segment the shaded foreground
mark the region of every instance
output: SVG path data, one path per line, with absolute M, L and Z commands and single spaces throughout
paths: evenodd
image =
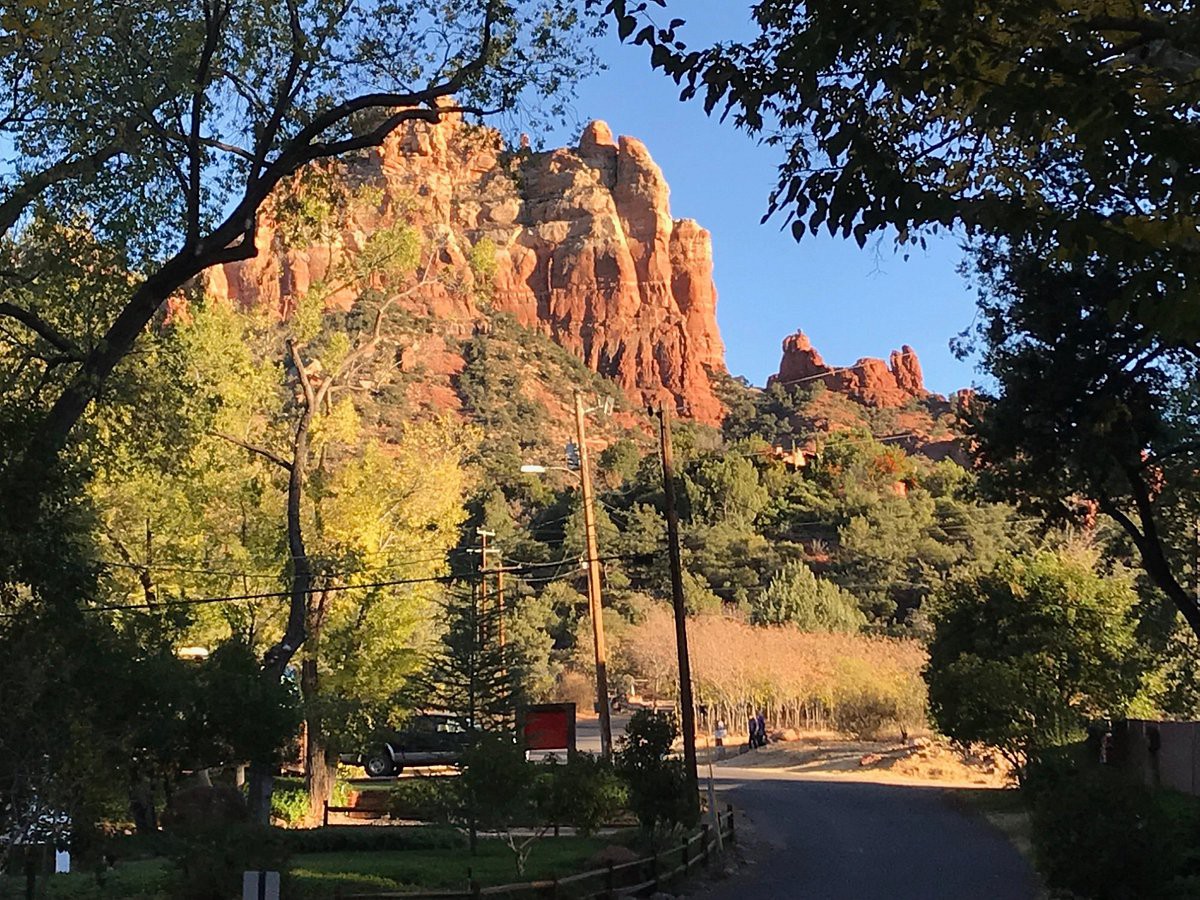
M 911 900 L 987 898 L 994 900 L 1027 900 L 1041 896 L 1039 884 L 1028 864 L 997 829 L 952 801 L 944 790 L 934 786 L 873 783 L 726 764 L 717 768 L 717 786 L 722 799 L 745 811 L 753 827 L 754 837 L 749 854 L 755 863 L 704 895 L 707 900 L 738 900 L 745 897 L 784 897 Z

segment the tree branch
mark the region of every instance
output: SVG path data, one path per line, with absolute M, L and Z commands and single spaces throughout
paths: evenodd
M 31 441 L 26 457 L 36 466 L 45 466 L 60 453 L 75 425 L 95 397 L 102 383 L 129 351 L 158 308 L 169 296 L 205 269 L 222 262 L 253 257 L 257 251 L 251 238 L 259 208 L 278 184 L 309 162 L 341 152 L 377 145 L 395 128 L 408 119 L 420 119 L 436 123 L 449 109 L 437 108 L 436 101 L 459 90 L 470 76 L 485 69 L 490 52 L 496 3 L 489 1 L 478 55 L 449 79 L 424 90 L 406 94 L 372 93 L 348 100 L 317 116 L 291 140 L 257 178 L 248 178 L 242 199 L 227 217 L 204 238 L 184 241 L 184 245 L 134 292 L 72 380 L 55 401 Z M 325 144 L 312 144 L 315 138 L 358 111 L 392 107 L 409 107 L 390 117 L 384 125 L 359 138 Z
M 0 236 L 7 235 L 25 210 L 42 192 L 56 184 L 78 177 L 94 174 L 109 160 L 120 153 L 125 147 L 124 143 L 117 141 L 100 148 L 93 153 L 80 157 L 66 157 L 45 169 L 26 178 L 0 206 Z
M 213 436 L 218 437 L 258 455 L 278 465 L 287 471 L 291 471 L 293 467 L 291 463 L 270 449 L 243 441 L 233 436 L 219 432 L 209 432 Z
M 198 64 L 191 101 L 188 145 L 187 237 L 186 244 L 199 239 L 201 215 L 201 189 L 203 158 L 202 144 L 200 135 L 204 109 L 205 94 L 212 75 L 211 64 L 216 52 L 224 17 L 221 6 L 221 0 L 203 0 L 202 4 L 205 24 L 205 39 Z
M 84 361 L 85 355 L 75 342 L 63 335 L 44 320 L 32 312 L 9 302 L 0 302 L 0 316 L 8 317 L 20 322 L 58 350 L 69 359 L 75 361 Z

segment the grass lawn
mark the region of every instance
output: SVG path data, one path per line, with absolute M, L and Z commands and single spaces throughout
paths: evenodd
M 38 880 L 38 896 L 51 900 L 105 900 L 119 898 L 123 900 L 163 900 L 172 896 L 171 890 L 174 876 L 173 868 L 165 859 L 124 861 L 106 873 L 102 885 L 93 872 L 78 871 L 62 875 L 52 875 Z M 17 876 L 0 876 L 0 898 L 24 897 L 25 879 Z
M 404 851 L 316 853 L 293 856 L 291 865 L 292 897 L 312 900 L 331 897 L 336 888 L 369 890 L 465 889 L 471 876 L 485 886 L 524 880 L 536 880 L 568 875 L 586 868 L 587 862 L 597 851 L 613 843 L 613 838 L 546 837 L 537 843 L 528 860 L 525 876 L 518 880 L 512 853 L 504 842 L 497 840 L 480 840 L 478 855 L 473 857 L 465 850 L 408 850 Z
M 512 852 L 499 840 L 481 840 L 478 855 L 473 857 L 464 849 L 424 849 L 366 852 L 339 852 L 299 854 L 292 856 L 286 895 L 290 900 L 325 900 L 333 896 L 336 888 L 370 891 L 465 888 L 471 875 L 483 885 L 517 882 Z M 39 896 L 51 900 L 169 900 L 173 897 L 174 868 L 164 859 L 122 861 L 106 875 L 103 886 L 91 872 L 80 872 L 39 879 Z M 567 875 L 584 869 L 591 855 L 622 838 L 546 837 L 537 843 L 529 859 L 524 880 L 536 880 Z M 12 876 L 0 876 L 0 898 L 24 896 L 24 879 Z

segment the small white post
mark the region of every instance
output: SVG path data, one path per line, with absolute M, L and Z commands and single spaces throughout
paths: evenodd
M 243 875 L 243 887 L 242 900 L 280 900 L 280 873 L 273 871 L 245 871 Z

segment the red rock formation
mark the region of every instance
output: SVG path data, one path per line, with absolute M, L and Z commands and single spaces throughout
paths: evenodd
M 626 136 L 616 141 L 607 125 L 595 121 L 582 132 L 579 148 L 505 154 L 497 133 L 453 119 L 436 126 L 415 122 L 394 134 L 380 150 L 347 166 L 347 181 L 383 189 L 380 207 L 357 214 L 328 247 L 285 249 L 268 223 L 259 228 L 259 257 L 230 265 L 209 277 L 209 292 L 247 304 L 265 304 L 285 315 L 307 285 L 326 276 L 337 254 L 360 245 L 373 230 L 403 215 L 441 245 L 436 266 L 456 276 L 431 285 L 406 303 L 412 311 L 446 320 L 474 321 L 483 314 L 471 292 L 460 288 L 474 279 L 467 261 L 470 248 L 486 237 L 497 249 L 491 306 L 552 337 L 598 372 L 616 380 L 636 401 L 667 401 L 697 420 L 717 424 L 724 411 L 711 386 L 709 372 L 724 372 L 723 346 L 716 322 L 710 234 L 695 222 L 670 218 L 667 182 L 642 143 Z M 344 304 L 349 298 L 333 297 L 332 304 Z
M 822 380 L 829 389 L 843 393 L 864 404 L 878 408 L 894 408 L 903 406 L 913 398 L 926 396 L 920 364 L 915 351 L 907 345 L 890 355 L 890 365 L 877 358 L 861 358 L 851 367 L 832 367 L 827 365 L 803 332 L 799 331 L 784 339 L 779 373 L 769 379 L 768 383 L 793 384 Z

